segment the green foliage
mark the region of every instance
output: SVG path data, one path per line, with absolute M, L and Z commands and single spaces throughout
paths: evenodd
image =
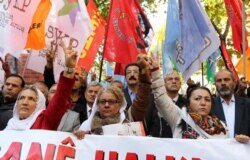
M 228 19 L 224 3 L 224 0 L 202 0 L 202 2 L 207 13 L 214 25 L 217 30 L 219 37 L 226 40 L 227 48 L 229 52 L 231 55 L 233 54 L 237 56 L 237 58 L 240 58 L 242 56 L 233 48 L 232 35 L 231 30 L 228 32 L 226 28 L 229 27 L 229 23 L 227 23 Z M 245 0 L 245 5 L 247 17 L 249 17 L 250 15 L 250 0 Z M 249 32 L 250 30 L 250 18 L 246 18 L 246 27 Z M 224 64 L 222 59 L 220 59 L 217 64 L 220 69 Z M 250 41 L 249 37 L 248 38 Z
M 221 34 L 224 30 L 225 29 L 225 25 L 227 21 L 226 11 L 225 8 L 224 4 L 224 0 L 203 0 L 204 7 L 207 13 L 210 18 L 218 28 Z
M 148 10 L 150 10 L 153 14 L 153 12 L 157 12 L 156 8 L 160 5 L 166 2 L 166 0 L 139 0 L 142 7 Z M 93 0 L 95 1 L 102 16 L 106 19 L 107 19 L 108 15 L 109 8 L 110 6 L 110 0 Z M 85 0 L 86 5 L 88 2 L 88 0 Z

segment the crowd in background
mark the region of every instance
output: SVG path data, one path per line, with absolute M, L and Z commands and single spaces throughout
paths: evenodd
M 244 77 L 237 81 L 232 73 L 228 70 L 224 69 L 217 72 L 214 78 L 217 93 L 213 95 L 209 89 L 196 83 L 190 79 L 186 82 L 188 87 L 184 95 L 180 95 L 179 91 L 182 85 L 181 74 L 176 71 L 169 72 L 163 77 L 161 74 L 159 63 L 157 58 L 150 58 L 143 54 L 138 55 L 136 62 L 127 65 L 124 70 L 126 82 L 126 87 L 124 87 L 122 82 L 118 80 L 108 79 L 108 85 L 104 86 L 93 78 L 92 82 L 87 81 L 88 72 L 83 68 L 76 69 L 77 54 L 72 47 L 72 41 L 66 46 L 63 41 L 61 44 L 65 55 L 65 70 L 61 73 L 58 84 L 54 81 L 53 64 L 56 47 L 52 47 L 47 54 L 47 62 L 44 73 L 44 81 L 34 83 L 33 85 L 25 85 L 24 79 L 19 75 L 9 73 L 8 64 L 2 61 L 6 76 L 5 81 L 0 94 L 0 130 L 18 130 L 39 129 L 63 131 L 74 133 L 79 139 L 83 139 L 86 134 L 96 134 L 100 135 L 105 134 L 102 128 L 107 125 L 137 122 L 142 122 L 147 136 L 167 138 L 182 138 L 186 139 L 213 138 L 235 138 L 240 142 L 249 143 L 250 129 L 250 86 L 248 81 Z

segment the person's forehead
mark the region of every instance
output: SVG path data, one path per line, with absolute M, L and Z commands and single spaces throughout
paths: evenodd
M 216 79 L 223 78 L 230 78 L 231 80 L 232 76 L 231 78 L 231 73 L 228 71 L 221 71 L 216 74 Z
M 36 97 L 36 93 L 32 90 L 28 89 L 26 89 L 22 91 L 20 95 L 21 96 L 34 97 Z
M 167 73 L 166 78 L 180 78 L 179 74 L 175 72 L 173 72 L 168 74 Z
M 86 89 L 89 90 L 99 90 L 101 87 L 97 85 L 95 86 L 90 86 Z
M 46 88 L 48 87 L 43 84 L 37 84 L 36 87 L 41 90 L 43 90 L 48 89 Z
M 203 97 L 207 96 L 211 97 L 210 96 L 209 92 L 203 89 L 199 89 L 201 88 L 194 90 L 192 93 L 193 96 L 203 96 Z
M 22 82 L 20 78 L 16 77 L 10 77 L 6 79 L 6 83 L 16 83 L 14 84 L 19 83 L 21 85 Z
M 113 82 L 112 85 L 122 85 L 120 86 L 124 85 L 120 82 Z
M 180 76 L 177 72 L 173 71 L 174 72 L 167 73 L 165 77 L 166 78 L 180 78 Z
M 100 98 L 107 97 L 109 97 L 116 98 L 116 97 L 113 93 L 106 91 L 102 93 L 101 92 Z
M 127 72 L 129 70 L 139 70 L 139 67 L 137 66 L 130 66 L 127 68 Z

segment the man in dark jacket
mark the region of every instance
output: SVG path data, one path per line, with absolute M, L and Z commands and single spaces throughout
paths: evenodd
M 8 76 L 5 81 L 1 92 L 0 93 L 0 130 L 2 130 L 6 127 L 9 120 L 9 119 L 13 117 L 13 108 L 16 101 L 19 93 L 25 85 L 25 83 L 24 79 L 20 76 L 16 74 L 12 74 Z
M 232 138 L 239 134 L 244 134 L 249 136 L 250 134 L 250 111 L 249 113 L 250 105 L 249 100 L 245 98 L 234 96 L 234 92 L 236 85 L 236 80 L 232 72 L 228 71 L 230 70 L 223 69 L 223 70 L 218 71 L 215 76 L 215 81 L 216 89 L 219 95 L 219 96 L 214 99 L 214 105 L 212 108 L 212 112 L 222 121 L 226 124 L 228 129 L 230 138 Z
M 181 85 L 181 78 L 179 73 L 175 71 L 173 71 L 168 73 L 167 73 L 164 80 L 165 82 L 165 86 L 168 96 L 172 99 L 175 104 L 181 108 L 182 107 L 185 105 L 185 99 L 181 94 L 180 96 L 179 92 Z M 154 107 L 152 114 L 152 119 L 151 123 L 149 130 L 149 134 L 154 137 L 172 138 L 172 132 L 170 127 L 168 124 L 161 116 L 158 112 L 156 108 Z

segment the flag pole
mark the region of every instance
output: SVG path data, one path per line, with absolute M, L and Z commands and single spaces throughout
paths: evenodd
M 245 0 L 242 0 L 242 45 L 243 61 L 243 76 L 246 77 L 246 62 L 247 64 L 246 55 L 246 36 L 245 23 L 246 25 L 245 18 Z
M 100 65 L 99 78 L 99 82 L 101 82 L 102 71 L 104 58 L 103 59 L 103 54 L 102 52 L 101 64 Z M 104 47 L 105 49 L 105 46 Z
M 202 76 L 202 81 L 201 85 L 204 86 L 204 73 L 203 68 L 204 70 L 203 61 L 201 64 L 201 68 L 202 74 L 201 72 Z
M 111 0 L 110 5 L 108 19 L 105 33 L 104 40 L 104 46 L 102 54 L 101 62 L 100 67 L 99 78 L 99 82 L 101 82 L 102 72 L 104 57 L 104 52 L 106 48 L 106 44 L 108 32 L 110 17 L 110 13 L 112 6 L 113 1 Z

